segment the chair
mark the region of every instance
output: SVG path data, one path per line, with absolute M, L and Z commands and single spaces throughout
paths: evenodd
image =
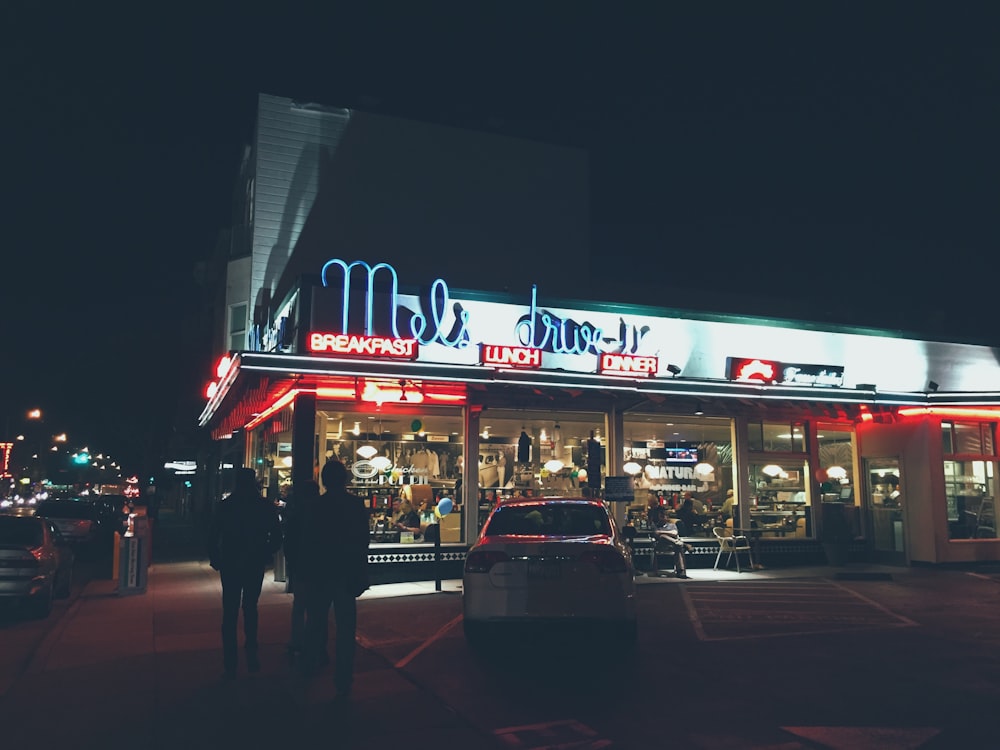
M 749 569 L 753 570 L 752 552 L 749 539 L 746 535 L 734 535 L 731 529 L 724 529 L 720 527 L 714 527 L 713 532 L 719 544 L 719 549 L 716 559 L 714 569 L 717 570 L 722 553 L 729 553 L 725 564 L 727 568 L 730 560 L 735 554 L 737 571 L 742 572 L 740 564 L 739 553 L 746 552 L 749 560 Z
M 651 563 L 651 569 L 648 575 L 651 577 L 673 577 L 678 565 L 677 557 L 678 553 L 677 547 L 672 543 L 662 538 L 654 532 L 652 536 Z M 671 566 L 672 570 L 661 570 L 659 557 L 668 557 L 671 561 Z

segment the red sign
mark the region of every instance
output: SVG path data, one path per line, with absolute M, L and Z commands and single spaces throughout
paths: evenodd
M 599 356 L 599 373 L 603 374 L 626 375 L 636 375 L 655 376 L 658 371 L 658 358 L 654 356 L 648 356 L 604 353 Z
M 481 344 L 481 363 L 487 365 L 498 367 L 521 368 L 537 369 L 541 367 L 542 359 L 542 350 L 536 348 Z
M 417 359 L 419 346 L 417 340 L 385 337 L 344 334 L 321 333 L 313 332 L 308 336 L 308 347 L 311 352 L 355 356 L 397 359 Z
M 6 478 L 11 476 L 9 469 L 10 457 L 13 444 L 12 442 L 0 442 L 0 470 L 0 477 Z
M 773 383 L 779 380 L 782 368 L 779 362 L 767 360 L 742 358 L 730 358 L 729 365 L 729 379 L 738 382 L 750 382 Z

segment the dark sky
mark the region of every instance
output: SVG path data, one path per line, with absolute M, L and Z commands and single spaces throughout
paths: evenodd
M 205 376 L 190 335 L 194 263 L 209 253 L 228 218 L 240 149 L 250 136 L 258 92 L 580 146 L 591 151 L 593 265 L 600 273 L 639 283 L 658 267 L 664 305 L 695 295 L 710 305 L 783 304 L 798 314 L 924 325 L 954 337 L 994 338 L 1000 114 L 1000 52 L 994 38 L 1000 14 L 993 3 L 438 3 L 330 3 L 299 13 L 251 4 L 121 4 L 113 13 L 78 4 L 17 2 L 3 9 L 4 62 L 2 298 L 6 317 L 1 414 L 12 432 L 29 406 L 46 408 L 47 425 L 136 462 L 177 422 L 189 425 Z

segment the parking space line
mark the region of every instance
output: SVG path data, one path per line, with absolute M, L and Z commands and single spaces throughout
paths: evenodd
M 443 637 L 446 633 L 463 619 L 463 615 L 460 614 L 446 624 L 426 640 L 407 655 L 398 661 L 394 666 L 398 669 L 404 668 L 410 661 L 421 653 L 434 643 Z

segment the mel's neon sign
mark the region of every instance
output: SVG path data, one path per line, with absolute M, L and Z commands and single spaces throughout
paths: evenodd
M 419 352 L 418 342 L 414 339 L 403 339 L 378 336 L 370 336 L 314 332 L 309 334 L 308 341 L 309 351 L 317 353 L 397 359 L 416 359 Z
M 421 345 L 437 344 L 456 349 L 465 349 L 471 345 L 470 314 L 460 301 L 452 299 L 446 282 L 439 278 L 432 283 L 428 295 L 418 303 L 419 309 L 411 309 L 400 301 L 398 276 L 393 266 L 382 262 L 371 265 L 359 260 L 348 263 L 340 259 L 331 259 L 322 267 L 321 278 L 324 287 L 341 287 L 340 334 L 350 334 L 352 276 L 361 272 L 365 295 L 363 301 L 364 325 L 360 333 L 369 337 L 381 334 L 392 339 L 412 339 Z M 514 335 L 520 347 L 558 354 L 636 354 L 649 326 L 630 325 L 620 318 L 617 332 L 609 336 L 600 326 L 588 321 L 580 322 L 569 317 L 561 317 L 537 304 L 537 287 L 533 285 L 529 310 L 514 323 Z M 377 279 L 382 281 L 376 294 Z

